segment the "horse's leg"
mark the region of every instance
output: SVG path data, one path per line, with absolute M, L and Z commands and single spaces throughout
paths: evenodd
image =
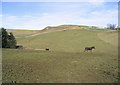
M 86 50 L 85 48 L 84 53 Z
M 92 52 L 92 50 L 89 51 Z
M 92 52 L 92 50 L 89 51 Z

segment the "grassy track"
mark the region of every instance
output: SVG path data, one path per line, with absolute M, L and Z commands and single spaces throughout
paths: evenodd
M 116 41 L 117 43 L 117 32 L 107 33 L 109 32 L 98 31 L 78 30 L 66 30 L 68 31 L 63 31 L 39 35 L 27 38 L 23 38 L 19 40 L 18 39 L 18 44 L 22 44 L 25 47 L 35 48 L 32 50 L 26 49 L 17 50 L 19 49 L 3 49 L 3 82 L 12 82 L 12 81 L 28 83 L 37 83 L 35 82 L 44 83 L 54 83 L 65 82 L 69 83 L 73 82 L 88 83 L 110 83 L 117 82 L 118 78 L 118 53 L 117 45 L 113 42 Z M 85 46 L 94 46 L 97 48 L 92 52 L 83 52 Z M 50 48 L 50 51 L 35 50 L 34 49 L 44 49 L 46 48 Z M 108 36 L 115 37 L 113 38 L 108 38 Z M 112 44 L 114 43 L 115 45 Z

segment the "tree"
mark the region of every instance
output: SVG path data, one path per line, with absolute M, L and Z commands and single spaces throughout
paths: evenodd
M 12 32 L 10 32 L 10 34 L 8 36 L 8 43 L 10 48 L 16 48 L 16 43 L 17 45 L 16 40 Z
M 12 32 L 10 32 L 9 36 L 6 30 L 7 29 L 1 28 L 1 29 L 2 33 L 1 31 L 2 35 L 2 48 L 16 48 L 16 44 L 17 44 L 16 40 Z M 0 36 L 1 36 L 1 35 L 0 34 Z
M 17 45 L 16 40 L 12 32 L 10 32 L 10 34 L 8 36 L 8 44 L 10 48 L 16 48 L 16 43 Z
M 115 24 L 107 24 L 107 29 L 111 29 L 114 30 L 116 26 Z
M 120 30 L 120 26 L 117 26 L 118 27 L 114 29 L 119 30 Z
M 0 29 L 0 48 L 2 48 L 2 29 Z
M 8 46 L 8 34 L 6 30 L 7 29 L 1 28 L 2 34 L 2 48 L 7 48 Z

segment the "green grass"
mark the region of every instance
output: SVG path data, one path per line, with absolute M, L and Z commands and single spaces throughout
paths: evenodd
M 87 28 L 90 30 L 101 31 L 116 31 L 114 30 L 103 28 L 98 28 L 92 27 L 94 28 Z
M 23 38 L 19 40 L 18 39 L 18 44 L 22 44 L 24 47 L 33 48 L 33 50 L 25 49 L 20 49 L 22 50 L 16 49 L 3 49 L 3 82 L 11 82 L 13 81 L 27 83 L 66 83 L 73 83 L 71 82 L 78 83 L 76 82 L 83 83 L 112 83 L 117 82 L 118 78 L 118 49 L 117 45 L 113 45 L 115 39 L 116 42 L 117 40 L 117 32 L 105 32 L 99 31 L 75 30 L 66 30 L 68 31 L 63 31 L 44 34 L 31 37 L 27 38 Z M 97 48 L 92 52 L 83 52 L 85 47 L 87 47 L 88 46 L 94 46 Z M 34 50 L 37 49 L 44 49 L 49 47 L 50 51 L 40 50 Z M 108 37 L 108 36 L 115 37 L 113 38 Z M 103 39 L 100 38 L 103 37 Z M 111 41 L 109 40 L 112 39 Z
M 39 82 L 43 83 L 48 82 L 48 83 L 57 82 L 79 82 L 84 83 L 97 82 L 95 83 L 104 82 L 113 82 L 117 81 L 117 71 L 116 73 L 117 67 L 117 59 L 116 55 L 112 55 L 104 53 L 96 53 L 98 52 L 92 53 L 78 53 L 60 52 L 49 52 L 43 51 L 25 50 L 19 50 L 3 49 L 3 82 L 10 82 L 12 81 L 30 83 L 35 82 Z M 109 73 L 111 74 L 106 74 Z
M 96 50 L 94 51 L 104 52 L 104 50 L 116 51 L 117 49 L 116 50 L 112 50 L 112 48 L 117 48 L 113 46 L 110 46 L 110 45 L 99 38 L 98 34 L 102 32 L 98 32 L 83 30 L 69 30 L 67 31 L 62 31 L 58 32 L 50 33 L 45 34 L 36 36 L 35 37 L 31 37 L 26 39 L 26 38 L 22 40 L 18 41 L 18 44 L 22 44 L 24 47 L 28 47 L 41 49 L 50 48 L 51 51 L 57 51 L 72 52 L 83 52 L 85 47 L 91 46 L 95 46 L 96 48 Z M 114 37 L 113 39 L 115 38 L 115 40 L 118 39 Z
M 7 29 L 8 32 L 12 32 L 16 37 L 17 38 L 22 38 L 26 36 L 27 36 L 41 32 L 40 30 L 21 30 L 11 29 Z
M 118 31 L 112 31 L 114 32 L 110 31 L 112 32 L 103 32 L 98 34 L 98 36 L 99 38 L 107 43 L 110 43 L 111 45 L 118 46 Z

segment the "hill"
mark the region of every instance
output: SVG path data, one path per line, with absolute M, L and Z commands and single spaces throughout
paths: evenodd
M 12 32 L 16 37 L 16 38 L 20 38 L 21 36 L 21 38 L 25 36 L 27 36 L 38 33 L 41 31 L 39 30 L 26 30 L 14 29 L 7 29 L 8 33 Z
M 56 30 L 60 29 L 58 30 L 62 29 L 66 30 L 77 29 L 87 29 L 92 27 L 93 28 L 98 28 L 94 26 L 90 26 L 80 25 L 62 25 L 58 26 L 48 26 L 42 30 Z
M 117 82 L 119 78 L 118 73 L 118 40 L 117 31 L 111 31 L 97 30 L 97 31 L 90 29 L 92 30 L 82 29 L 73 29 L 74 26 L 70 27 L 73 28 L 69 30 L 69 26 L 58 26 L 57 28 L 53 28 L 40 31 L 26 31 L 22 30 L 23 34 L 18 31 L 14 31 L 16 37 L 23 35 L 22 36 L 21 38 L 17 38 L 18 42 L 18 44 L 23 45 L 24 49 L 3 49 L 3 82 L 5 83 L 9 83 L 13 81 L 15 81 L 18 83 L 70 83 L 112 83 Z M 85 47 L 89 47 L 90 46 L 95 46 L 95 50 L 92 51 L 94 52 L 83 52 Z M 62 30 L 58 31 L 59 27 L 61 29 L 65 28 L 68 30 Z M 50 51 L 45 51 L 45 47 L 50 49 Z

